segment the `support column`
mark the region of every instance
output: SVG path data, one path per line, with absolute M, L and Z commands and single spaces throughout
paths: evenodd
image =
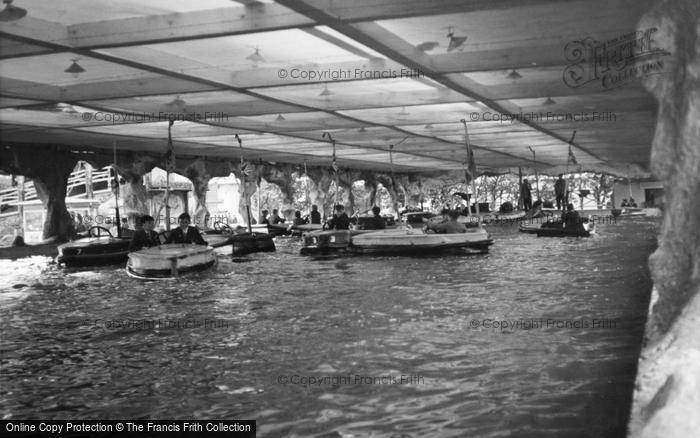
M 313 168 L 308 170 L 308 175 L 313 184 L 309 191 L 310 200 L 312 205 L 317 205 L 323 218 L 329 217 L 328 213 L 329 211 L 326 206 L 327 200 L 327 196 L 330 186 L 333 181 L 333 175 L 331 171 L 324 168 Z
M 124 209 L 123 215 L 126 216 L 130 224 L 134 224 L 137 217 L 144 215 L 149 214 L 148 195 L 144 182 L 143 177 L 152 170 L 156 166 L 157 162 L 154 158 L 140 155 L 129 155 L 123 164 L 117 166 L 118 174 L 124 179 L 125 184 L 120 187 L 120 196 L 123 203 Z
M 294 196 L 293 175 L 296 170 L 292 165 L 282 164 L 277 164 L 273 165 L 268 164 L 262 165 L 261 174 L 266 181 L 279 187 L 283 197 L 279 206 L 280 214 L 288 220 L 292 219 L 295 210 L 294 205 Z
M 67 150 L 63 150 L 56 146 L 42 147 L 35 145 L 22 145 L 18 146 L 5 146 L 0 151 L 0 169 L 8 173 L 23 175 L 33 179 L 38 195 L 46 209 L 46 219 L 44 224 L 43 235 L 44 239 L 55 238 L 59 241 L 68 241 L 74 234 L 73 222 L 67 210 L 65 202 L 68 179 L 79 159 L 77 155 Z M 35 157 L 41 156 L 40 161 Z
M 207 170 L 205 162 L 201 159 L 197 159 L 184 170 L 184 175 L 191 180 L 193 187 L 193 193 L 195 201 L 195 206 L 193 216 L 193 223 L 199 227 L 205 229 L 209 227 L 209 220 L 210 214 L 206 205 L 206 201 L 209 181 L 212 177 Z
M 351 216 L 355 213 L 355 197 L 352 190 L 354 182 L 361 179 L 359 172 L 343 169 L 339 173 L 338 183 L 345 193 L 341 201 L 345 207 L 348 215 Z
M 245 178 L 241 170 L 239 161 L 235 163 L 231 163 L 230 167 L 231 173 L 233 173 L 239 181 L 238 187 L 239 199 L 238 213 L 242 219 L 241 223 L 247 225 L 248 223 L 247 206 L 251 206 L 251 199 L 257 190 L 257 184 L 256 182 L 259 176 L 261 166 L 248 163 L 247 168 L 249 173 Z M 255 213 L 251 209 L 250 214 L 251 218 L 256 221 L 259 219 L 255 217 Z
M 395 187 L 393 183 L 391 177 L 387 175 L 377 175 L 377 181 L 383 185 L 387 190 L 390 196 L 395 213 L 399 217 L 399 211 L 398 203 L 399 199 L 398 188 L 398 180 Z M 396 178 L 393 179 L 396 181 Z

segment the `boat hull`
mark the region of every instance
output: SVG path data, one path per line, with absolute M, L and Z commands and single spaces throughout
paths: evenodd
M 231 244 L 232 235 L 223 233 L 207 233 L 202 236 L 209 246 L 216 248 Z
M 200 245 L 180 244 L 167 244 L 153 247 L 130 253 L 126 269 L 130 276 L 141 279 L 158 279 L 177 278 L 180 274 L 207 269 L 214 265 L 216 258 L 212 247 Z
M 364 234 L 353 237 L 351 245 L 353 252 L 360 254 L 382 254 L 409 255 L 441 252 L 446 251 L 460 250 L 466 253 L 480 254 L 488 252 L 489 248 L 493 243 L 487 232 L 482 229 L 478 229 L 464 233 L 445 234 L 433 233 L 425 233 L 421 230 L 412 229 L 406 230 L 389 230 Z
M 232 251 L 232 256 L 239 256 L 257 252 L 272 252 L 277 251 L 273 240 L 273 236 L 269 234 L 260 234 L 253 232 L 255 233 L 242 233 L 236 234 L 231 237 Z
M 58 255 L 56 260 L 59 264 L 63 264 L 67 267 L 90 267 L 124 263 L 128 259 L 130 239 L 103 237 L 93 238 L 82 239 L 66 243 L 58 246 Z
M 430 254 L 448 251 L 457 251 L 470 254 L 481 254 L 486 253 L 493 242 L 484 229 L 476 229 L 467 233 L 445 234 L 426 233 L 419 229 L 390 229 L 378 231 L 374 230 L 330 231 L 309 233 L 304 236 L 304 246 L 301 250 L 301 255 L 359 254 L 416 255 Z
M 543 224 L 537 231 L 536 233 L 538 237 L 590 237 L 595 231 L 594 223 L 590 222 L 583 223 L 581 227 L 572 226 L 568 227 L 563 227 L 561 223 L 555 222 Z

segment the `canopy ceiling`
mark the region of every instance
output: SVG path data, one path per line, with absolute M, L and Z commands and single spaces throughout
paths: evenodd
M 233 134 L 240 134 L 247 158 L 270 161 L 329 165 L 333 148 L 321 135 L 327 131 L 335 138 L 339 166 L 372 169 L 389 169 L 392 144 L 394 166 L 403 171 L 443 171 L 461 169 L 466 160 L 464 118 L 479 169 L 534 168 L 530 146 L 536 153 L 536 166 L 542 169 L 566 167 L 571 134 L 576 131 L 572 152 L 584 169 L 648 165 L 656 111 L 655 102 L 635 79 L 609 90 L 598 80 L 577 88 L 566 85 L 567 43 L 589 37 L 597 41 L 611 40 L 634 31 L 639 18 L 647 9 L 647 1 L 605 0 L 566 1 L 544 0 L 368 0 L 346 1 L 322 0 L 236 1 L 222 0 L 120 0 L 17 0 L 13 5 L 29 11 L 23 19 L 0 23 L 0 118 L 3 142 L 68 144 L 81 148 L 111 148 L 116 140 L 119 149 L 164 153 L 169 115 L 176 115 L 173 136 L 176 153 L 237 158 L 240 150 Z M 523 121 L 497 120 L 499 114 L 520 114 Z M 74 60 L 86 71 L 73 74 L 65 71 Z

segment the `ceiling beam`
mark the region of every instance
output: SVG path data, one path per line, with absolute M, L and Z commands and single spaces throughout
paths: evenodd
M 111 55 L 86 49 L 72 49 L 71 51 L 80 55 L 97 59 L 173 78 L 180 79 L 218 88 L 233 91 L 267 101 L 289 106 L 299 111 L 320 111 L 337 117 L 355 122 L 360 126 L 365 125 L 382 127 L 396 131 L 412 137 L 420 137 L 443 143 L 456 144 L 453 142 L 432 136 L 416 134 L 391 125 L 377 123 L 348 116 L 336 111 L 331 111 L 296 103 L 292 103 L 254 92 L 247 89 L 178 72 L 140 62 L 136 62 Z M 68 48 L 56 43 L 0 32 L 0 37 L 41 46 L 61 51 Z M 522 157 L 499 151 L 493 151 L 507 157 L 522 160 Z M 82 102 L 64 102 L 73 104 L 82 105 Z M 480 149 L 479 145 L 473 145 L 474 149 Z M 452 160 L 456 163 L 460 163 L 464 160 Z
M 432 59 L 427 55 L 402 39 L 375 23 L 365 23 L 349 24 L 337 19 L 327 11 L 318 9 L 310 6 L 311 0 L 276 0 L 280 3 L 298 12 L 306 15 L 320 24 L 325 25 L 396 61 L 423 73 L 432 79 L 452 89 L 484 104 L 495 111 L 502 113 L 515 113 L 516 108 L 509 108 L 487 97 L 476 93 L 466 87 L 463 81 L 445 77 L 438 71 Z M 525 124 L 566 144 L 568 139 L 537 124 L 526 120 Z M 598 160 L 603 161 L 597 154 L 573 142 L 576 148 Z

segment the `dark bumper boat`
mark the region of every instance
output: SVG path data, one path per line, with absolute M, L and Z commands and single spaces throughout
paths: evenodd
M 247 255 L 248 254 L 258 252 L 273 252 L 277 250 L 271 234 L 251 232 L 244 232 L 242 233 L 237 233 L 231 237 L 232 251 L 233 256 Z
M 116 264 L 120 264 L 126 262 L 128 257 L 128 251 L 131 239 L 113 237 L 109 231 L 102 227 L 93 227 L 89 231 L 105 232 L 106 236 L 89 237 L 66 243 L 58 246 L 58 255 L 56 261 L 68 267 L 89 267 Z
M 337 253 L 346 253 L 350 251 L 351 235 L 358 232 L 349 230 L 328 230 L 326 231 L 314 231 L 303 234 L 303 246 L 300 251 L 300 255 L 327 255 Z
M 559 221 L 553 222 L 545 222 L 539 229 L 535 230 L 538 237 L 589 237 L 595 233 L 595 224 L 586 220 L 584 222 L 575 224 L 565 224 Z

